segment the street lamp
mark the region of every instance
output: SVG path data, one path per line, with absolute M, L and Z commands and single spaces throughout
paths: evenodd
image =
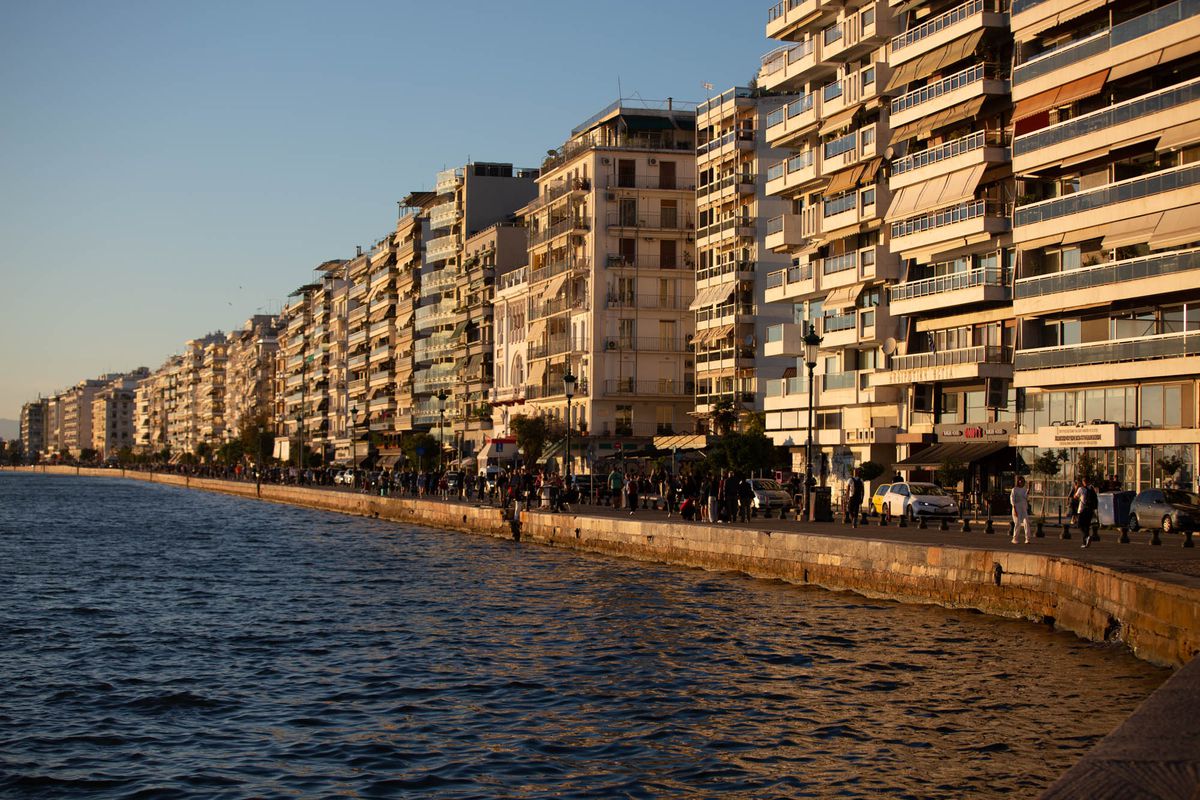
M 812 488 L 815 481 L 813 471 L 813 458 L 812 447 L 813 443 L 814 399 L 814 373 L 817 362 L 819 348 L 823 338 L 817 334 L 815 325 L 810 321 L 808 331 L 803 338 L 805 364 L 808 370 L 808 433 L 806 443 L 806 470 L 804 499 L 805 517 L 812 519 L 811 498 Z
M 303 464 L 303 415 L 302 410 L 296 415 L 297 429 L 297 466 L 298 470 L 303 470 Z
M 570 484 L 571 458 L 570 440 L 571 426 L 571 401 L 575 394 L 577 380 L 576 376 L 572 374 L 568 365 L 562 379 L 567 403 L 566 422 L 566 435 L 565 476 L 565 482 L 568 489 Z
M 439 407 L 439 440 L 438 444 L 439 450 L 439 471 L 444 473 L 444 418 L 447 395 L 446 391 L 442 389 L 436 395 Z

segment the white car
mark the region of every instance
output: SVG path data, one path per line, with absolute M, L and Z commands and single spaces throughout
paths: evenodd
M 340 485 L 352 486 L 354 482 L 354 472 L 351 470 L 343 470 L 335 475 L 334 482 Z
M 751 478 L 746 480 L 753 490 L 754 498 L 751 505 L 753 509 L 758 510 L 786 509 L 792 507 L 793 499 L 789 492 L 774 479 Z
M 893 518 L 905 516 L 914 521 L 919 517 L 942 517 L 949 518 L 958 517 L 959 507 L 953 496 L 937 485 L 929 483 L 899 482 L 891 485 L 883 499 L 883 503 L 888 507 L 889 513 Z

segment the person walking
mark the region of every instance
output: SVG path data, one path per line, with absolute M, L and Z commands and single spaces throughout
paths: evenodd
M 625 480 L 624 476 L 619 468 L 615 464 L 608 477 L 608 485 L 611 501 L 614 508 L 619 508 L 621 501 Z
M 626 478 L 625 485 L 626 505 L 629 510 L 629 515 L 633 516 L 637 507 L 638 497 L 639 492 L 637 476 L 631 473 Z
M 855 468 L 847 484 L 845 513 L 849 518 L 849 522 L 853 528 L 858 528 L 859 513 L 863 504 L 865 488 L 860 468 Z
M 1091 523 L 1098 504 L 1098 498 L 1095 491 L 1092 487 L 1088 478 L 1084 476 L 1081 480 L 1079 508 L 1077 514 L 1078 525 L 1084 537 L 1082 548 L 1086 548 L 1090 545 L 1092 537 Z
M 1012 511 L 1012 534 L 1011 543 L 1018 544 L 1018 529 L 1024 529 L 1024 543 L 1029 544 L 1031 540 L 1030 532 L 1028 491 L 1024 476 L 1017 476 L 1015 485 L 1010 492 L 1010 503 Z

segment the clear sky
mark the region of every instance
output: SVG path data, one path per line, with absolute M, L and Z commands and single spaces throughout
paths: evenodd
M 251 313 L 272 310 L 324 260 L 348 256 L 384 236 L 394 225 L 396 202 L 411 190 L 432 188 L 435 171 L 477 159 L 533 166 L 577 124 L 618 97 L 618 80 L 625 96 L 703 101 L 706 80 L 719 90 L 748 82 L 771 43 L 762 36 L 768 4 L 740 0 L 432 2 L 228 2 L 4 1 L 0 29 L 0 417 L 16 418 L 22 402 L 100 373 L 158 366 L 188 338 L 239 326 Z

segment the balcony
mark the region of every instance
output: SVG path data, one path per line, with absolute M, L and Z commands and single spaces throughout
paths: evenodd
M 823 144 L 821 148 L 821 162 L 820 171 L 822 175 L 829 175 L 839 170 L 844 169 L 876 156 L 877 152 L 877 143 L 888 134 L 888 127 L 882 123 L 861 127 Z
M 1075 307 L 1103 305 L 1140 297 L 1156 297 L 1180 290 L 1200 288 L 1200 249 L 1189 249 L 1103 263 L 1072 270 L 1018 279 L 1015 284 L 1014 314 L 1019 317 L 1034 316 Z
M 452 200 L 432 207 L 429 214 L 429 222 L 431 230 L 445 229 L 449 228 L 461 217 L 461 213 L 458 209 L 456 201 Z
M 638 381 L 631 378 L 615 380 L 611 379 L 604 381 L 604 392 L 607 397 L 623 397 L 632 396 L 653 398 L 682 399 L 693 400 L 695 392 L 695 385 L 693 381 L 683 381 L 671 379 L 663 379 L 655 381 Z
M 772 51 L 762 58 L 758 78 L 759 85 L 769 91 L 787 93 L 803 87 L 805 83 L 834 73 L 838 63 L 824 59 L 818 37 L 810 36 L 795 44 L 787 45 Z
M 784 214 L 767 221 L 764 245 L 769 251 L 786 253 L 805 242 L 809 237 L 805 234 L 803 214 Z
M 764 286 L 765 292 L 764 301 L 769 304 L 781 302 L 794 301 L 816 292 L 813 263 L 807 263 L 771 272 L 766 275 Z
M 428 296 L 452 289 L 457 285 L 459 276 L 457 271 L 449 266 L 425 273 L 422 277 L 421 292 L 422 296 Z
M 859 342 L 858 329 L 858 315 L 856 310 L 852 309 L 847 313 L 829 313 L 819 319 L 819 329 L 823 337 L 821 345 L 822 350 L 833 351 L 853 346 Z
M 1125 74 L 1174 58 L 1170 53 L 1182 46 L 1190 50 L 1188 43 L 1200 34 L 1200 0 L 1178 0 L 1169 4 L 1078 40 L 1064 43 L 1015 66 L 1013 73 L 1014 100 L 1023 99 L 1076 78 L 1110 68 Z M 1144 58 L 1146 67 L 1133 66 L 1133 62 L 1141 63 Z
M 1200 118 L 1200 77 L 1088 113 L 1016 137 L 1013 142 L 1013 168 L 1018 174 L 1027 175 L 1055 166 L 1083 151 L 1092 151 L 1097 136 L 1107 151 L 1161 134 L 1169 136 L 1172 129 L 1189 124 Z
M 749 261 L 726 261 L 696 271 L 697 288 L 704 288 L 708 286 L 738 280 L 754 280 L 757 273 L 757 263 Z
M 1001 164 L 1009 160 L 1009 153 L 1004 135 L 996 130 L 976 132 L 906 156 L 893 162 L 889 185 L 893 191 L 966 169 L 983 165 Z
M 894 129 L 932 114 L 940 112 L 982 96 L 1008 94 L 1008 81 L 998 66 L 987 63 L 978 63 L 897 98 L 891 102 L 889 124 Z
M 890 68 L 886 62 L 869 62 L 867 66 L 857 71 L 849 73 L 839 80 L 827 84 L 821 89 L 822 105 L 821 113 L 825 120 L 874 98 L 879 94 L 890 78 Z
M 766 194 L 776 196 L 792 196 L 821 179 L 822 175 L 816 150 L 809 149 L 797 154 L 770 167 L 767 172 Z
M 912 217 L 890 224 L 891 248 L 903 258 L 925 258 L 947 247 L 949 243 L 1002 233 L 1010 229 L 1010 219 L 1004 204 L 986 200 L 972 200 L 963 203 Z
M 744 303 L 726 302 L 713 307 L 700 308 L 696 314 L 696 324 L 698 329 L 705 329 L 727 324 L 735 323 L 737 317 L 752 317 L 756 314 L 753 303 Z
M 700 228 L 697 232 L 698 244 L 702 243 L 711 246 L 728 238 L 754 238 L 756 234 L 755 227 L 756 223 L 754 218 L 743 214 L 721 219 Z
M 371 388 L 376 388 L 388 384 L 394 380 L 394 373 L 389 369 L 381 369 L 369 374 L 369 384 Z
M 457 318 L 456 304 L 450 300 L 430 305 L 419 307 L 414 314 L 415 324 L 418 331 L 424 330 L 441 325 L 452 323 Z
M 1090 343 L 1021 350 L 1015 354 L 1016 386 L 1037 386 L 1183 375 L 1193 376 L 1200 371 L 1200 332 L 1191 331 Z
M 738 195 L 753 195 L 756 187 L 757 176 L 747 173 L 737 173 L 724 176 L 698 188 L 696 194 L 696 202 L 710 204 L 726 201 Z
M 458 240 L 456 235 L 452 234 L 432 239 L 427 242 L 425 255 L 427 263 L 437 262 L 447 260 L 452 258 L 458 253 Z
M 972 347 L 892 357 L 889 370 L 875 373 L 871 380 L 871 385 L 878 386 L 957 381 L 991 377 L 1006 378 L 1012 376 L 1012 353 L 1009 347 L 982 345 Z
M 821 208 L 821 234 L 826 237 L 834 238 L 880 216 L 888 201 L 886 183 L 879 186 L 870 185 L 838 195 L 824 198 Z M 875 200 L 882 200 L 883 206 L 878 205 Z
M 417 340 L 414 346 L 414 358 L 419 363 L 424 363 L 452 355 L 458 347 L 457 340 L 447 335 L 436 335 L 428 338 Z
M 700 163 L 708 163 L 729 158 L 737 151 L 751 151 L 755 149 L 755 136 L 753 130 L 736 129 L 697 146 L 697 157 Z M 635 181 L 610 181 L 608 188 L 633 188 L 675 190 L 690 190 L 695 188 L 695 182 L 692 178 L 685 181 L 672 181 L 669 186 L 656 178 L 643 178 Z
M 369 412 L 373 415 L 388 411 L 394 410 L 396 405 L 395 399 L 392 397 L 384 396 L 370 401 L 368 405 Z M 374 431 L 376 423 L 373 420 L 372 428 Z
M 1002 12 L 999 0 L 971 0 L 925 21 L 904 32 L 893 37 L 889 44 L 889 62 L 893 67 L 929 53 L 975 31 L 991 28 L 1007 28 L 1007 15 Z
M 370 352 L 368 360 L 370 364 L 374 365 L 382 361 L 390 359 L 392 355 L 392 349 L 389 344 L 384 346 L 375 348 Z
M 808 409 L 808 382 L 805 375 L 786 379 L 767 379 L 764 397 L 764 410 L 774 411 L 799 408 Z
M 362 353 L 349 357 L 347 364 L 349 369 L 356 369 L 365 368 L 367 361 L 367 353 Z
M 456 190 L 457 187 L 463 183 L 464 175 L 462 168 L 441 171 L 437 174 L 435 188 L 438 195 L 448 194 Z
M 893 15 L 884 0 L 876 0 L 843 15 L 836 26 L 823 30 L 821 42 L 822 58 L 843 62 L 859 58 L 878 48 L 890 39 L 893 29 Z
M 529 231 L 529 246 L 534 247 L 561 236 L 574 233 L 579 234 L 586 233 L 590 228 L 589 221 L 580 217 L 569 217 L 553 223 L 547 228 Z
M 782 0 L 768 10 L 768 19 L 766 25 L 766 37 L 770 39 L 786 39 L 805 26 L 815 21 L 823 11 L 832 4 L 827 0 Z
M 897 284 L 889 288 L 889 310 L 892 315 L 920 315 L 933 311 L 976 304 L 1008 301 L 1011 296 L 1004 271 L 998 268 L 977 268 L 951 274 Z
M 784 323 L 771 326 L 766 329 L 766 339 L 764 345 L 764 355 L 768 357 L 783 356 L 799 357 L 803 355 L 804 349 L 803 339 L 806 329 L 803 323 Z
M 1200 182 L 1200 164 L 1193 163 L 1127 179 L 1091 189 L 1018 207 L 1014 215 L 1014 241 L 1026 242 L 1083 229 L 1094 229 L 1099 233 L 1105 232 L 1109 227 L 1145 216 L 1191 205 L 1197 201 L 1196 187 Z M 1145 237 L 1148 241 L 1154 229 L 1152 224 Z
M 815 93 L 810 92 L 771 112 L 767 116 L 766 138 L 771 147 L 783 147 L 816 129 L 822 118 L 822 104 L 819 96 Z
M 646 232 L 657 233 L 695 230 L 695 221 L 693 215 L 686 213 L 639 213 L 635 215 L 631 215 L 618 212 L 609 212 L 607 219 L 607 224 L 610 229 L 617 229 L 618 234 L 623 230 L 634 230 Z

